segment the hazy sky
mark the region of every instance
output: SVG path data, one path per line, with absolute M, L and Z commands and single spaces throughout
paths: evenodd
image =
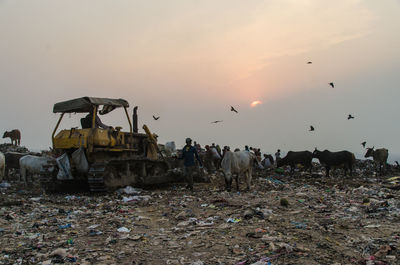
M 398 119 L 400 92 L 400 1 L 390 0 L 268 0 L 264 1 L 250 0 L 161 0 L 145 1 L 123 0 L 88 0 L 82 1 L 64 0 L 0 0 L 0 79 L 1 85 L 0 130 L 20 129 L 22 133 L 22 144 L 35 149 L 51 146 L 50 136 L 59 115 L 52 113 L 53 104 L 59 101 L 85 96 L 124 98 L 133 106 L 138 104 L 140 125 L 145 124 L 160 136 L 160 142 L 175 140 L 178 146 L 183 145 L 185 137 L 190 137 L 204 145 L 211 142 L 243 148 L 245 144 L 261 147 L 265 152 L 274 152 L 278 147 L 285 151 L 317 148 L 336 150 L 347 149 L 356 153 L 363 153 L 360 143 L 365 140 L 369 146 L 386 147 L 391 154 L 400 153 L 400 127 Z M 118 110 L 102 119 L 104 123 L 129 129 L 122 110 Z M 65 128 L 79 125 L 79 115 L 66 116 L 61 126 Z M 240 114 L 230 113 L 230 105 L 235 106 Z M 152 119 L 152 114 L 162 116 L 157 122 Z M 357 118 L 347 121 L 347 115 L 351 113 Z M 249 106 L 255 100 L 263 102 L 253 107 Z M 308 132 L 309 125 L 315 126 L 315 132 Z M 214 120 L 224 120 L 218 124 L 210 124 Z M 329 87 L 328 82 L 335 82 L 335 88 Z

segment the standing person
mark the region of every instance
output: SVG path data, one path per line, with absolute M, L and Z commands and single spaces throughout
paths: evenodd
M 202 163 L 198 155 L 197 151 L 195 147 L 190 144 L 192 144 L 192 140 L 190 138 L 186 138 L 186 144 L 183 149 L 182 152 L 181 159 L 183 159 L 184 163 L 185 177 L 188 184 L 187 187 L 188 188 L 192 191 L 193 191 L 193 173 L 195 170 L 195 157 L 198 161 L 201 169 L 202 167 Z
M 222 154 L 220 146 L 217 144 L 216 147 L 216 149 L 218 153 L 220 156 L 221 158 L 222 156 Z
M 250 152 L 248 145 L 245 146 L 245 151 Z
M 279 148 L 275 154 L 276 162 L 281 159 L 280 154 L 281 156 L 280 152 L 281 152 Z
M 202 151 L 201 145 L 198 143 L 199 144 L 195 145 L 196 150 L 199 155 Z

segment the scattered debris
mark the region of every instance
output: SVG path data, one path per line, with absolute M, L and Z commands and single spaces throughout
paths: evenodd
M 30 188 L 17 181 L 10 180 L 6 188 L 1 188 L 0 207 L 0 264 L 190 264 L 194 265 L 215 264 L 265 265 L 278 264 L 398 264 L 400 255 L 400 193 L 392 188 L 399 180 L 400 173 L 391 169 L 393 173 L 382 177 L 373 173 L 373 163 L 358 161 L 358 167 L 353 177 L 344 177 L 341 170 L 333 171 L 330 178 L 325 178 L 323 169 L 315 165 L 312 176 L 297 169 L 292 177 L 286 168 L 278 174 L 273 171 L 255 171 L 252 192 L 243 191 L 246 186 L 243 179 L 240 184 L 241 193 L 224 191 L 224 178 L 217 173 L 210 183 L 195 183 L 195 192 L 187 192 L 184 182 L 150 190 L 126 187 L 113 193 L 97 195 L 87 193 L 63 194 L 43 194 L 36 182 Z

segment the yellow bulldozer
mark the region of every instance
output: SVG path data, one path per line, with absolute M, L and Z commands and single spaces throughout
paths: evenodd
M 129 103 L 123 99 L 118 99 L 87 97 L 83 97 L 57 103 L 53 107 L 53 113 L 59 113 L 60 117 L 52 134 L 53 155 L 57 157 L 56 164 L 58 169 L 52 173 L 41 174 L 41 183 L 46 190 L 52 190 L 63 189 L 70 186 L 88 189 L 94 192 L 105 191 L 128 185 L 138 186 L 152 184 L 157 184 L 174 181 L 174 177 L 168 174 L 169 165 L 157 148 L 156 135 L 152 134 L 146 125 L 143 126 L 144 133 L 138 133 L 137 116 L 137 106 L 133 111 L 132 121 L 128 113 Z M 129 123 L 129 132 L 124 132 L 121 127 L 104 127 L 98 115 L 105 115 L 118 108 L 122 108 Z M 86 117 L 81 119 L 81 128 L 63 129 L 57 132 L 64 115 L 71 113 L 88 113 Z

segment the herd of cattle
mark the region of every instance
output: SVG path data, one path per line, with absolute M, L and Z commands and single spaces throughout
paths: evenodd
M 304 169 L 312 171 L 312 159 L 317 158 L 322 166 L 324 166 L 326 171 L 326 176 L 329 177 L 329 173 L 331 169 L 342 167 L 347 175 L 347 170 L 349 170 L 351 176 L 356 160 L 354 154 L 348 151 L 331 152 L 327 150 L 321 151 L 315 149 L 315 152 L 305 151 L 298 151 L 300 152 L 289 151 L 285 157 L 277 160 L 277 167 L 290 166 L 292 175 L 297 164 L 303 165 Z M 248 189 L 250 189 L 250 185 L 252 176 L 252 171 L 255 164 L 260 168 L 262 167 L 254 153 L 247 151 L 240 151 L 236 152 L 226 151 L 221 160 L 221 165 L 222 171 L 225 177 L 225 181 L 227 190 L 230 191 L 232 182 L 232 175 L 236 175 L 236 179 L 237 189 L 239 189 L 238 184 L 239 175 L 244 175 Z M 382 174 L 386 169 L 386 165 L 388 157 L 388 150 L 384 148 L 374 150 L 374 148 L 368 148 L 365 157 L 372 157 L 375 163 L 379 165 L 379 170 Z
M 276 167 L 290 166 L 292 175 L 297 164 L 302 165 L 304 169 L 309 170 L 311 175 L 312 169 L 312 158 L 318 159 L 321 165 L 325 167 L 327 177 L 329 177 L 330 170 L 336 168 L 341 167 L 345 169 L 345 176 L 349 170 L 351 175 L 356 161 L 354 154 L 348 151 L 332 152 L 327 150 L 321 151 L 315 149 L 315 152 L 305 151 L 296 152 L 294 151 L 289 151 L 286 156 L 276 161 Z M 214 159 L 213 163 L 220 172 L 222 172 L 225 178 L 226 189 L 230 191 L 234 175 L 235 177 L 238 190 L 238 180 L 240 175 L 244 176 L 248 190 L 251 186 L 252 174 L 253 168 L 264 168 L 261 164 L 260 158 L 250 151 L 238 151 L 232 152 L 228 149 L 223 152 L 222 156 L 216 162 Z M 53 164 L 55 158 L 48 156 L 44 156 L 13 152 L 7 152 L 4 154 L 0 152 L 0 182 L 4 177 L 8 178 L 10 169 L 19 170 L 20 179 L 27 183 L 27 177 L 35 174 L 39 174 L 44 171 L 44 165 Z M 379 165 L 379 170 L 382 174 L 386 169 L 386 165 L 388 157 L 388 150 L 384 148 L 378 149 L 368 148 L 365 157 L 372 157 L 375 163 Z M 3 137 L 7 137 L 11 134 L 12 143 L 16 145 L 20 144 L 20 134 L 18 130 L 5 133 Z M 169 147 L 167 142 L 166 149 L 175 149 L 174 145 Z M 207 155 L 202 158 L 207 161 Z

